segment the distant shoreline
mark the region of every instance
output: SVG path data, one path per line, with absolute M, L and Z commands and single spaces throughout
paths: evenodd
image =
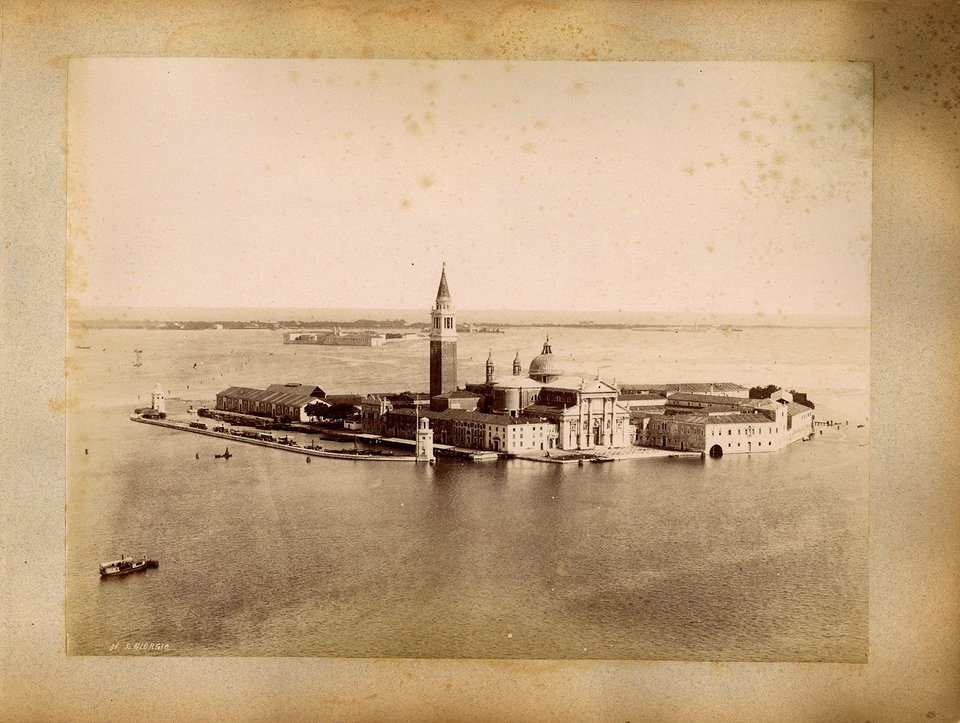
M 70 326 L 74 328 L 94 327 L 111 321 L 112 328 L 141 328 L 148 322 L 189 325 L 202 322 L 211 325 L 220 324 L 228 328 L 286 328 L 299 329 L 317 326 L 355 328 L 368 327 L 373 329 L 425 327 L 430 323 L 428 309 L 396 307 L 269 307 L 159 307 L 137 306 L 92 306 L 70 305 L 67 310 Z M 542 327 L 592 328 L 679 327 L 701 326 L 705 327 L 870 328 L 870 314 L 804 313 L 748 313 L 723 311 L 589 310 L 580 309 L 552 310 L 512 309 L 508 308 L 480 309 L 457 308 L 457 322 L 464 325 L 519 328 Z
M 132 321 L 120 320 L 70 320 L 69 328 L 80 331 L 103 330 L 132 330 L 183 331 L 222 330 L 319 330 L 340 327 L 355 329 L 391 329 L 428 330 L 426 323 L 394 323 L 365 320 L 349 321 L 294 321 L 274 322 L 252 321 L 247 322 L 225 321 L 169 321 L 141 320 Z M 539 322 L 524 323 L 479 322 L 475 325 L 499 329 L 512 328 L 574 328 L 581 329 L 668 332 L 739 332 L 745 329 L 805 328 L 810 329 L 869 329 L 869 325 L 861 326 L 848 325 L 768 324 L 643 324 L 592 323 L 588 324 Z M 492 333 L 488 330 L 482 329 L 471 333 Z
M 338 327 L 359 330 L 378 330 L 399 329 L 428 331 L 428 324 L 424 322 L 409 322 L 403 319 L 375 320 L 371 319 L 341 320 L 287 320 L 275 321 L 251 320 L 246 321 L 224 320 L 200 321 L 196 320 L 102 319 L 69 319 L 69 325 L 72 330 L 82 331 L 99 330 L 277 330 L 320 330 Z M 746 329 L 800 328 L 819 329 L 869 329 L 869 325 L 841 324 L 763 323 L 628 323 L 531 321 L 527 322 L 478 321 L 469 323 L 473 330 L 463 329 L 460 333 L 489 333 L 493 330 L 535 328 L 565 328 L 611 330 L 627 330 L 665 332 L 738 332 Z

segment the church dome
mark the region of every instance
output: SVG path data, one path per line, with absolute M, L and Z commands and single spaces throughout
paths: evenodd
M 531 361 L 529 368 L 529 376 L 534 379 L 541 382 L 548 382 L 562 375 L 563 373 L 560 363 L 552 353 L 548 336 L 541 353 Z

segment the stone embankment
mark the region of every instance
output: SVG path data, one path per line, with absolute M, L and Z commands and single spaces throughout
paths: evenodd
M 236 435 L 188 426 L 190 424 L 143 418 L 138 415 L 132 415 L 130 419 L 136 422 L 223 439 L 227 441 L 248 444 L 297 453 L 305 456 L 353 460 L 392 462 L 415 462 L 419 460 L 416 456 L 404 455 L 395 455 L 357 454 L 314 449 Z
M 499 457 L 556 464 L 584 464 L 590 462 L 609 462 L 630 459 L 642 459 L 660 457 L 700 457 L 700 452 L 683 452 L 645 447 L 632 446 L 583 451 L 552 450 L 548 452 L 533 452 L 502 455 L 495 452 L 455 447 L 436 443 L 433 450 L 437 456 L 448 456 L 477 462 L 495 460 Z M 151 419 L 133 414 L 130 419 L 136 422 L 214 437 L 230 441 L 292 452 L 307 456 L 353 460 L 396 462 L 412 462 L 421 461 L 415 455 L 371 454 L 322 450 L 260 439 L 195 427 L 185 422 Z M 389 439 L 367 434 L 355 434 L 347 437 L 369 443 L 409 447 L 414 445 L 412 440 Z
M 561 450 L 552 450 L 548 452 L 533 452 L 512 454 L 512 458 L 555 464 L 584 464 L 590 462 L 609 462 L 633 459 L 643 459 L 661 457 L 698 457 L 702 456 L 700 452 L 685 452 L 647 447 L 626 446 L 622 447 L 605 448 L 582 452 Z

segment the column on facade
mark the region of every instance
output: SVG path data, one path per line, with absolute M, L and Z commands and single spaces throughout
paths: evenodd
M 605 395 L 602 400 L 603 418 L 602 422 L 604 426 L 602 432 L 602 438 L 605 442 L 605 446 L 613 446 L 613 429 L 612 420 L 607 409 L 608 398 Z
M 587 402 L 587 435 L 586 444 L 580 446 L 585 447 L 593 447 L 593 442 L 592 436 L 593 434 L 593 416 L 591 406 L 592 406 L 591 401 L 588 397 Z M 583 397 L 580 397 L 580 406 L 583 407 Z
M 582 400 L 579 395 L 577 396 L 578 402 L 578 412 L 577 435 L 577 447 L 578 449 L 583 447 L 582 441 L 584 420 L 583 417 L 583 405 Z

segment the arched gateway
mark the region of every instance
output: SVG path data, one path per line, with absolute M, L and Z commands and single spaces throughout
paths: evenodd
M 722 457 L 723 453 L 722 447 L 716 443 L 710 448 L 709 453 L 710 458 L 718 458 Z

